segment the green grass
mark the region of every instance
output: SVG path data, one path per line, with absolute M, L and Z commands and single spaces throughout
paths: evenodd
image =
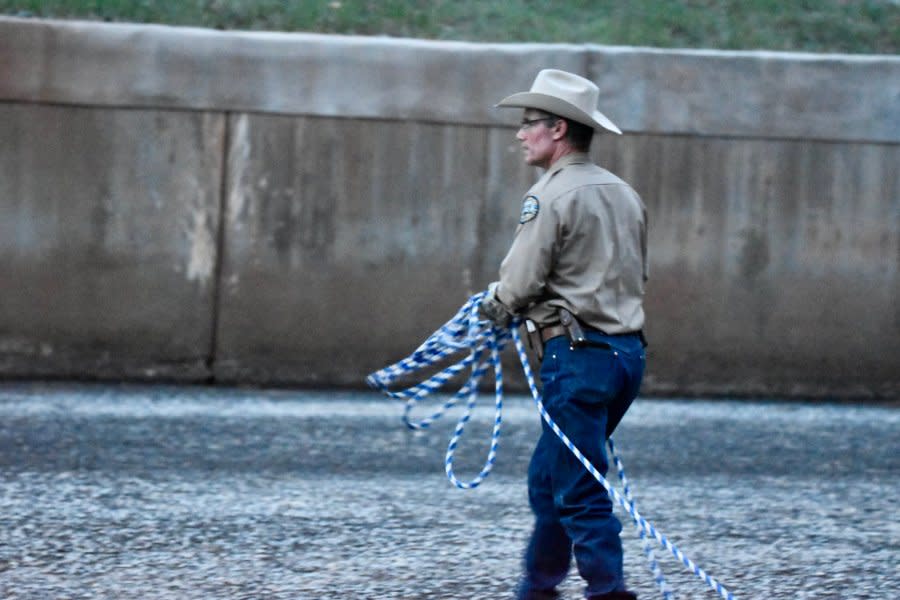
M 0 0 L 0 14 L 26 16 L 159 23 L 229 29 L 276 30 L 498 42 L 582 43 L 692 48 L 756 49 L 885 54 L 900 54 L 900 0 L 574 0 L 562 1 L 540 0 L 329 0 L 287 1 L 261 0 L 46 0 L 42 1 Z

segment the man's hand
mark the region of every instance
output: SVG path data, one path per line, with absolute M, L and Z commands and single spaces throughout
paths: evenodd
M 509 310 L 497 297 L 497 288 L 500 282 L 493 282 L 489 286 L 486 294 L 479 305 L 478 311 L 479 316 L 490 321 L 497 327 L 504 328 L 508 327 L 513 315 Z

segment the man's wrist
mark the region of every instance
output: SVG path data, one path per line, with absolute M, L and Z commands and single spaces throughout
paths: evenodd
M 479 306 L 479 314 L 492 322 L 499 327 L 507 327 L 514 314 L 498 297 L 498 292 L 499 282 L 494 282 L 489 285 L 486 293 Z

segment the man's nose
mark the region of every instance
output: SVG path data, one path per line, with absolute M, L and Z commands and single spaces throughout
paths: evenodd
M 524 130 L 520 129 L 519 129 L 516 134 L 516 138 L 521 141 L 525 140 L 524 134 L 525 134 Z

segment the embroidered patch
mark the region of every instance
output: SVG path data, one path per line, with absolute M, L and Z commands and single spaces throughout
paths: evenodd
M 519 223 L 523 224 L 537 217 L 540 207 L 538 199 L 536 196 L 528 195 L 523 202 L 522 210 Z

